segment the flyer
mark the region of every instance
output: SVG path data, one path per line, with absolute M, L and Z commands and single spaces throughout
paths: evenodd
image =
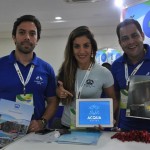
M 143 119 L 150 119 L 150 76 L 135 75 L 131 77 L 130 80 L 128 95 L 127 105 L 126 114 L 127 117 L 131 117 Z
M 4 99 L 0 99 L 0 148 L 1 148 L 12 142 L 17 139 L 23 136 L 27 133 L 28 127 L 30 123 L 32 115 L 34 111 L 34 107 L 33 106 L 21 103 L 8 100 Z
M 80 131 L 76 130 L 72 130 L 70 134 L 65 134 L 60 136 L 56 142 L 58 142 L 60 144 L 72 144 L 87 145 L 96 145 L 98 141 L 98 140 L 102 133 L 95 131 L 91 132 L 93 131 L 78 130 Z

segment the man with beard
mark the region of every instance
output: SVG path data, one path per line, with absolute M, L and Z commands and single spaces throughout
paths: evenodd
M 19 101 L 20 97 L 24 98 L 24 102 L 34 106 L 34 113 L 32 117 L 32 120 L 29 127 L 29 132 L 33 132 L 38 131 L 42 129 L 46 126 L 48 122 L 54 115 L 58 105 L 58 102 L 56 98 L 56 87 L 55 74 L 53 69 L 51 65 L 37 57 L 33 51 L 38 42 L 40 38 L 41 29 L 41 25 L 39 21 L 35 16 L 29 15 L 24 15 L 17 19 L 14 24 L 12 32 L 12 37 L 16 47 L 11 53 L 10 55 L 0 58 L 0 98 L 1 98 L 13 101 Z M 30 100 L 27 99 L 28 95 Z

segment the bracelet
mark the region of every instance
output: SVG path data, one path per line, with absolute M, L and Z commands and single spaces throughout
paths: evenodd
M 42 118 L 40 119 L 43 126 L 43 128 L 45 128 L 48 122 L 45 118 Z

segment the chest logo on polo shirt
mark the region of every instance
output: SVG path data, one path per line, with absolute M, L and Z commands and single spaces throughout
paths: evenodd
M 89 88 L 94 87 L 94 81 L 90 79 L 87 79 L 85 85 L 87 87 L 91 87 Z
M 37 76 L 35 80 L 33 81 L 40 85 L 44 83 L 43 80 L 44 79 L 40 76 Z

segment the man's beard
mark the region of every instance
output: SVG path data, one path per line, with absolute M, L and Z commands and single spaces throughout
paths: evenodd
M 29 54 L 29 53 L 33 52 L 33 51 L 35 47 L 36 46 L 31 43 L 26 41 L 27 42 L 16 43 L 16 46 L 19 51 L 24 54 Z M 28 44 L 28 46 L 23 45 L 25 44 Z

